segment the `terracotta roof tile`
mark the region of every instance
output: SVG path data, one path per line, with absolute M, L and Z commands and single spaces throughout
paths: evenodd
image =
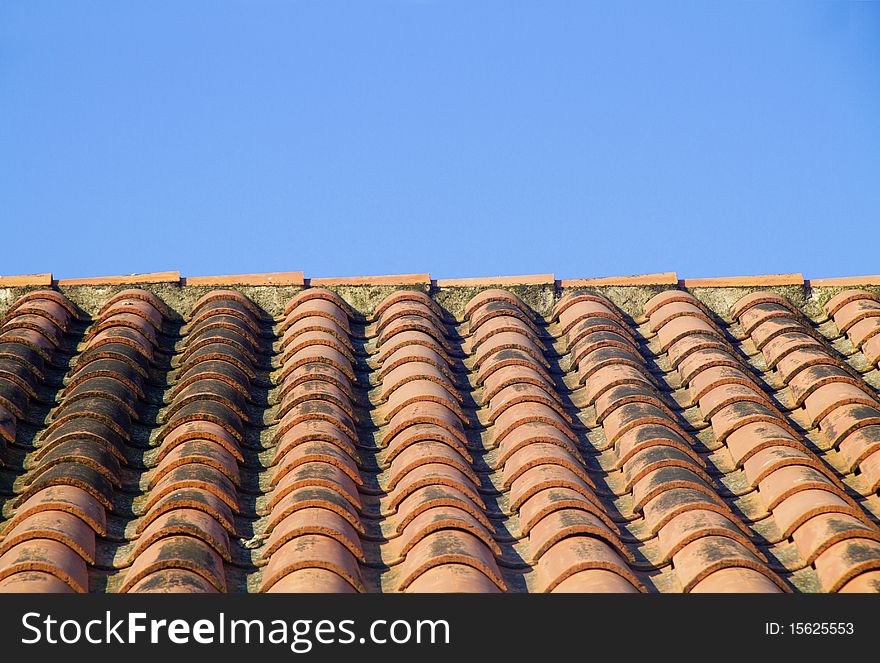
M 374 276 L 338 277 L 333 277 L 309 278 L 309 285 L 317 287 L 350 286 L 364 285 L 375 286 L 416 285 L 430 285 L 431 281 L 430 275 L 426 273 L 424 274 L 409 274 Z
M 172 290 L 149 285 L 176 281 L 176 275 L 144 275 L 141 283 L 113 294 L 102 286 L 130 284 L 132 277 L 60 282 L 92 289 L 86 312 L 44 280 L 0 282 L 0 287 L 35 286 L 8 306 L 0 324 L 0 460 L 16 478 L 0 527 L 0 592 L 289 592 L 498 592 L 586 592 L 880 591 L 880 401 L 870 372 L 880 360 L 880 308 L 868 282 L 818 301 L 797 302 L 761 286 L 800 285 L 798 276 L 676 282 L 674 274 L 554 282 L 552 275 L 430 282 L 428 275 L 303 281 L 298 274 L 191 278 Z M 37 429 L 32 448 L 18 443 L 20 424 Z M 693 287 L 717 289 L 717 296 L 695 298 Z M 47 414 L 33 415 L 37 400 L 54 403 Z M 252 285 L 296 285 L 272 292 Z M 444 297 L 444 288 L 473 287 Z
M 181 280 L 184 285 L 221 287 L 232 286 L 300 285 L 304 285 L 305 281 L 302 272 L 275 272 L 271 273 L 214 276 L 185 277 Z
M 181 279 L 179 272 L 173 271 L 162 272 L 114 276 L 58 279 L 55 283 L 60 286 L 83 286 L 106 285 L 134 285 L 164 283 L 179 283 Z
M 45 274 L 20 275 L 12 276 L 0 276 L 0 287 L 44 286 L 51 286 L 53 282 L 53 277 L 50 272 Z
M 687 288 L 716 287 L 720 288 L 731 287 L 758 287 L 804 285 L 803 275 L 799 273 L 793 274 L 783 274 L 752 276 L 697 278 L 687 278 L 680 281 L 681 285 Z
M 597 286 L 668 286 L 677 285 L 679 280 L 675 272 L 665 272 L 663 273 L 646 274 L 627 276 L 616 276 L 576 279 L 564 279 L 557 281 L 558 285 L 563 288 L 571 288 Z
M 873 275 L 871 276 L 836 277 L 826 278 L 810 279 L 806 282 L 812 287 L 844 287 L 867 286 L 876 286 L 880 285 L 880 275 Z
M 473 278 L 438 279 L 433 283 L 438 287 L 473 287 L 496 286 L 546 285 L 555 283 L 555 279 L 553 274 L 538 274 L 534 275 L 504 276 L 496 276 Z

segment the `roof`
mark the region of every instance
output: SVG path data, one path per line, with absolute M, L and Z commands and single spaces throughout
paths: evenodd
M 428 274 L 354 279 L 306 279 L 299 273 L 182 279 L 173 272 L 106 279 L 55 280 L 51 275 L 0 278 L 0 502 L 0 591 L 49 592 L 399 592 L 722 592 L 880 591 L 880 278 L 805 280 L 798 275 L 681 281 L 673 274 L 565 281 L 551 275 L 433 281 Z

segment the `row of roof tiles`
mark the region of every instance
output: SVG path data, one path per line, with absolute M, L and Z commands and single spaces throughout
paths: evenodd
M 305 278 L 303 272 L 283 272 L 214 276 L 185 277 L 174 271 L 162 272 L 116 276 L 55 279 L 51 273 L 13 276 L 0 276 L 0 287 L 32 287 L 114 285 L 140 285 L 162 283 L 178 283 L 183 285 L 217 287 L 240 286 L 308 286 L 323 287 L 369 285 L 423 285 L 441 287 L 464 287 L 554 285 L 564 288 L 611 286 L 664 286 L 677 285 L 688 288 L 805 286 L 816 287 L 880 286 L 880 275 L 805 279 L 800 273 L 730 277 L 690 278 L 681 279 L 673 272 L 627 276 L 617 276 L 575 279 L 556 279 L 553 274 L 442 279 L 432 279 L 429 273 L 354 277 Z
M 730 310 L 737 326 L 726 326 L 688 292 L 667 289 L 646 303 L 644 325 L 635 325 L 606 298 L 590 292 L 569 293 L 545 320 L 511 292 L 487 289 L 470 300 L 458 325 L 425 293 L 404 289 L 386 297 L 366 324 L 356 323 L 349 305 L 331 291 L 315 287 L 297 293 L 275 321 L 238 290 L 213 290 L 197 301 L 180 329 L 171 329 L 165 302 L 145 289 L 115 293 L 90 320 L 56 290 L 31 291 L 12 304 L 0 329 L 0 422 L 10 483 L 0 541 L 0 591 L 510 591 L 880 591 L 880 410 L 876 374 L 880 353 L 880 298 L 865 291 L 844 291 L 825 304 L 829 320 L 821 331 L 784 298 L 770 291 L 747 294 Z

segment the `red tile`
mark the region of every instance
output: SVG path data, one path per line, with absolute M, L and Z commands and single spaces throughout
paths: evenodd
M 441 442 L 456 449 L 463 454 L 467 454 L 467 439 L 459 433 L 453 433 L 447 428 L 428 422 L 423 422 L 405 426 L 393 438 L 383 441 L 387 444 L 385 457 L 386 461 L 391 462 L 395 456 L 411 446 L 423 441 L 434 441 Z
M 714 511 L 701 509 L 694 509 L 677 514 L 659 529 L 658 538 L 663 562 L 670 561 L 686 546 L 705 537 L 726 537 L 738 543 L 753 554 L 758 560 L 766 562 L 764 555 L 756 548 L 754 544 L 744 533 L 741 525 L 734 524 L 728 516 Z
M 419 285 L 429 286 L 431 283 L 430 275 L 426 273 L 424 274 L 409 274 L 374 276 L 340 277 L 309 278 L 309 285 L 313 287 L 354 286 Z
M 327 510 L 344 518 L 353 528 L 362 533 L 363 527 L 356 508 L 352 502 L 344 497 L 339 490 L 321 486 L 305 486 L 288 492 L 274 502 L 266 526 L 265 533 L 270 533 L 288 517 L 300 510 L 314 508 Z
M 833 410 L 821 421 L 820 429 L 830 442 L 835 446 L 839 445 L 843 439 L 859 429 L 867 426 L 880 424 L 880 411 L 877 407 L 857 404 L 842 405 Z
M 759 491 L 768 510 L 773 510 L 779 503 L 798 492 L 805 490 L 824 490 L 839 495 L 839 489 L 820 472 L 813 468 L 800 465 L 790 465 L 776 469 L 764 477 L 759 483 Z
M 638 589 L 629 581 L 616 573 L 602 569 L 588 569 L 571 574 L 553 587 L 551 593 L 638 593 Z
M 770 369 L 775 368 L 779 362 L 789 354 L 799 350 L 813 350 L 817 349 L 821 350 L 823 346 L 819 341 L 804 333 L 800 332 L 786 332 L 775 337 L 766 344 L 762 349 L 763 355 Z
M 47 288 L 53 284 L 53 278 L 50 272 L 45 274 L 20 275 L 12 276 L 0 276 L 0 287 L 46 286 Z
M 296 511 L 281 520 L 272 530 L 261 552 L 262 557 L 269 560 L 289 542 L 295 542 L 303 536 L 318 535 L 332 539 L 343 546 L 352 555 L 361 562 L 365 561 L 358 531 L 343 517 L 328 509 L 307 507 Z
M 863 351 L 868 358 L 873 364 L 873 357 L 868 356 L 872 354 L 868 346 L 880 333 L 880 318 L 872 316 L 866 317 L 856 322 L 846 330 L 846 335 L 854 347 Z
M 509 365 L 492 372 L 484 381 L 481 401 L 484 405 L 500 395 L 502 401 L 509 402 L 510 388 L 514 387 L 523 389 L 527 386 L 535 387 L 543 391 L 549 397 L 560 403 L 559 396 L 552 383 L 548 381 L 544 372 L 528 366 L 514 365 Z M 529 389 L 527 393 L 534 393 Z
M 498 447 L 499 451 L 496 461 L 496 467 L 502 467 L 511 455 L 532 444 L 555 445 L 573 454 L 579 453 L 572 438 L 556 427 L 542 422 L 530 422 L 519 426 L 507 435 Z
M 518 309 L 523 313 L 530 318 L 534 315 L 527 305 L 526 306 L 517 295 L 508 291 L 499 289 L 489 289 L 481 292 L 472 298 L 466 305 L 464 311 L 465 317 L 471 319 L 472 325 L 475 312 L 479 309 L 486 307 L 490 304 L 495 303 L 503 303 Z
M 285 454 L 295 447 L 313 441 L 319 441 L 329 443 L 341 449 L 354 459 L 357 455 L 357 449 L 354 439 L 341 427 L 331 421 L 316 419 L 311 419 L 306 421 L 302 421 L 285 431 L 278 439 L 272 464 L 278 463 Z
M 364 285 L 335 280 L 350 303 L 329 289 L 288 284 L 295 292 L 279 317 L 270 288 L 277 280 L 255 278 L 197 279 L 199 300 L 186 312 L 187 285 L 133 288 L 81 285 L 70 291 L 101 310 L 87 316 L 57 290 L 33 290 L 11 306 L 0 334 L 0 435 L 14 444 L 16 431 L 27 430 L 23 462 L 0 543 L 0 589 L 7 591 L 85 591 L 94 560 L 96 585 L 139 592 L 296 591 L 304 592 L 407 591 L 701 592 L 802 590 L 815 571 L 823 591 L 880 591 L 879 538 L 870 497 L 880 486 L 880 404 L 858 354 L 847 360 L 850 344 L 869 362 L 880 360 L 880 296 L 854 291 L 831 300 L 830 310 L 845 339 L 825 340 L 828 329 L 783 295 L 765 290 L 742 296 L 728 313 L 713 302 L 732 301 L 720 288 L 754 286 L 754 279 L 697 283 L 711 308 L 683 289 L 672 287 L 651 299 L 636 322 L 630 318 L 644 294 L 630 286 L 674 286 L 672 280 L 584 280 L 577 285 L 541 277 L 492 289 L 476 283 L 463 312 L 452 288 L 422 279 L 380 279 Z M 15 557 L 24 547 L 49 545 L 42 561 Z M 764 282 L 796 284 L 791 277 Z
M 488 529 L 492 526 L 483 509 L 483 505 L 475 503 L 472 494 L 466 493 L 451 485 L 432 483 L 423 486 L 412 492 L 398 504 L 396 517 L 394 523 L 395 530 L 400 534 L 417 517 L 428 510 L 440 507 L 456 507 L 467 512 Z
M 754 489 L 769 476 L 782 468 L 799 467 L 803 469 L 809 468 L 822 474 L 827 484 L 833 485 L 842 490 L 842 486 L 831 470 L 820 460 L 802 445 L 787 446 L 779 444 L 760 449 L 746 459 L 743 464 L 749 487 Z M 784 483 L 783 488 L 796 488 L 795 483 L 790 486 Z M 834 491 L 826 485 L 824 487 Z
M 42 539 L 56 541 L 76 552 L 86 563 L 95 564 L 95 532 L 88 524 L 76 516 L 64 511 L 53 511 L 47 510 L 34 514 L 27 518 L 21 519 L 15 527 L 6 530 L 0 543 L 0 556 L 19 544 Z
M 746 295 L 737 301 L 730 309 L 730 315 L 735 318 L 739 318 L 753 307 L 765 304 L 770 304 L 787 309 L 793 313 L 798 311 L 787 299 L 780 295 L 769 291 L 760 291 L 752 293 Z
M 581 494 L 588 500 L 598 504 L 598 500 L 591 484 L 584 480 L 583 476 L 563 466 L 557 465 L 542 464 L 529 469 L 521 474 L 512 484 L 509 495 L 509 505 L 512 510 L 517 510 L 529 499 L 540 491 L 550 488 L 566 488 Z
M 616 532 L 616 526 L 604 509 L 597 497 L 592 492 L 588 498 L 583 491 L 561 485 L 541 488 L 531 491 L 529 496 L 521 504 L 519 510 L 521 529 L 523 535 L 530 535 L 532 528 L 555 512 L 562 510 L 580 510 L 588 513 L 603 523 L 608 531 Z
M 673 289 L 661 292 L 654 296 L 646 302 L 643 313 L 646 318 L 650 318 L 659 308 L 671 303 L 688 303 L 701 306 L 696 298 L 691 294 L 686 291 Z
M 450 530 L 467 533 L 477 538 L 492 551 L 495 556 L 500 557 L 502 553 L 491 533 L 483 524 L 467 511 L 453 506 L 439 506 L 425 510 L 408 522 L 404 528 L 399 538 L 393 540 L 395 553 L 400 560 L 404 560 L 413 548 L 425 538 L 437 532 Z
M 763 422 L 774 424 L 783 428 L 793 435 L 797 435 L 796 431 L 789 426 L 785 420 L 767 406 L 761 403 L 743 402 L 737 402 L 721 409 L 712 417 L 711 422 L 715 435 L 719 442 L 723 442 L 740 428 L 750 423 Z
M 862 479 L 865 482 L 867 490 L 871 493 L 876 493 L 880 485 L 880 452 L 875 451 L 864 459 L 858 464 Z
M 865 298 L 856 300 L 846 304 L 837 309 L 833 316 L 836 324 L 842 332 L 846 332 L 857 323 L 864 320 L 880 318 L 880 302 Z
M 634 455 L 657 446 L 673 448 L 682 453 L 691 457 L 696 464 L 700 465 L 704 463 L 682 435 L 664 424 L 647 424 L 631 429 L 619 436 L 615 446 L 618 458 L 618 467 L 631 460 Z
M 420 466 L 437 463 L 448 465 L 469 477 L 474 484 L 478 484 L 479 480 L 471 465 L 469 456 L 463 456 L 460 450 L 439 441 L 431 440 L 427 440 L 411 445 L 393 456 L 389 473 L 385 487 L 388 492 L 393 491 L 400 481 L 409 473 Z
M 314 463 L 323 463 L 331 465 L 348 476 L 354 484 L 361 485 L 363 481 L 358 470 L 357 463 L 347 451 L 331 443 L 318 440 L 314 441 L 308 441 L 295 446 L 285 453 L 273 468 L 270 485 L 274 486 L 280 482 L 284 476 L 307 464 L 312 468 Z
M 647 374 L 635 366 L 630 364 L 610 365 L 598 369 L 586 379 L 587 401 L 591 403 L 611 389 L 623 385 L 643 386 L 650 389 L 653 385 Z
M 267 286 L 274 285 L 278 286 L 287 285 L 299 286 L 304 285 L 303 272 L 274 272 L 273 273 L 214 276 L 187 277 L 183 279 L 183 285 L 194 286 Z
M 441 288 L 450 287 L 480 287 L 489 285 L 504 286 L 543 285 L 553 285 L 555 281 L 553 274 L 538 274 L 536 275 L 499 276 L 472 278 L 440 279 L 436 280 L 436 286 Z
M 688 386 L 702 372 L 712 368 L 724 366 L 737 370 L 743 373 L 747 372 L 742 362 L 726 348 L 707 347 L 697 350 L 689 354 L 676 365 L 683 385 Z M 705 386 L 708 377 L 704 376 L 701 380 Z
M 871 528 L 861 521 L 846 514 L 829 513 L 818 515 L 808 520 L 793 532 L 792 537 L 807 564 L 813 564 L 818 556 L 826 550 L 840 541 L 857 538 L 880 541 L 880 532 L 875 528 Z
M 453 437 L 466 446 L 467 440 L 461 422 L 452 411 L 440 404 L 431 402 L 422 402 L 408 405 L 396 414 L 389 422 L 382 441 L 382 446 L 387 446 L 398 435 L 411 426 L 419 424 L 432 424 L 443 429 Z
M 673 565 L 686 593 L 690 591 L 703 580 L 718 571 L 733 568 L 751 569 L 763 575 L 774 583 L 777 591 L 790 591 L 780 578 L 756 556 L 738 541 L 726 537 L 708 536 L 697 539 L 683 548 L 673 556 Z
M 636 483 L 659 469 L 673 467 L 682 468 L 695 474 L 707 484 L 711 484 L 712 480 L 704 470 L 705 464 L 699 457 L 674 446 L 658 444 L 647 447 L 633 454 L 622 463 L 625 481 L 624 487 L 626 491 L 631 491 Z
M 292 311 L 304 303 L 316 300 L 323 300 L 334 304 L 340 310 L 347 313 L 350 307 L 340 295 L 328 289 L 320 287 L 309 287 L 294 295 L 286 305 L 284 311 L 285 316 L 289 315 Z
M 591 278 L 561 280 L 557 281 L 558 285 L 563 288 L 571 287 L 598 286 L 614 286 L 618 287 L 656 285 L 675 285 L 679 282 L 675 272 L 663 272 L 665 273 L 648 274 L 625 276 L 615 276 Z
M 290 302 L 284 320 L 279 329 L 283 332 L 300 320 L 313 317 L 322 317 L 335 324 L 340 328 L 348 332 L 350 328 L 347 307 L 335 297 L 331 298 L 324 296 L 314 296 L 310 298 L 296 298 Z
M 685 316 L 699 318 L 714 326 L 712 319 L 704 312 L 703 308 L 694 303 L 688 302 L 669 302 L 655 309 L 649 318 L 650 325 L 655 332 L 659 330 L 668 323 L 677 318 Z
M 173 536 L 160 539 L 138 555 L 132 566 L 127 571 L 120 592 L 130 592 L 138 582 L 153 573 L 167 569 L 177 569 L 190 571 L 200 576 L 218 590 L 222 592 L 226 590 L 225 572 L 222 560 L 213 549 L 201 540 L 187 536 Z
M 699 472 L 685 467 L 665 466 L 654 470 L 648 473 L 634 484 L 632 489 L 633 503 L 633 510 L 637 513 L 641 513 L 647 503 L 662 493 L 677 488 L 689 489 L 704 492 L 710 500 L 715 498 L 716 493 Z
M 507 490 L 515 480 L 532 468 L 544 465 L 556 465 L 564 468 L 581 478 L 584 483 L 592 486 L 593 482 L 579 458 L 562 447 L 552 444 L 546 444 L 539 442 L 533 442 L 508 456 L 504 464 L 502 476 L 502 487 Z
M 141 284 L 166 283 L 180 283 L 180 276 L 179 272 L 170 271 L 142 274 L 134 274 L 119 276 L 112 276 L 58 279 L 55 283 L 59 286 L 63 287 L 78 286 L 95 286 Z
M 798 321 L 789 317 L 778 317 L 768 319 L 762 323 L 751 332 L 751 336 L 758 350 L 762 350 L 766 345 L 779 336 L 793 333 L 804 334 L 806 331 L 806 327 Z
M 405 383 L 391 393 L 386 404 L 382 409 L 382 413 L 386 421 L 390 421 L 394 416 L 403 411 L 408 407 L 430 402 L 438 404 L 453 412 L 465 424 L 466 418 L 457 399 L 451 394 L 448 386 L 429 380 L 418 379 Z
M 803 276 L 798 273 L 793 274 L 783 274 L 752 276 L 697 278 L 684 279 L 680 283 L 687 288 L 700 288 L 753 287 L 776 286 L 799 286 L 804 284 Z
M 168 511 L 154 519 L 143 531 L 135 541 L 134 546 L 128 556 L 128 561 L 133 562 L 142 554 L 155 543 L 161 539 L 173 536 L 186 536 L 195 538 L 207 544 L 226 561 L 232 562 L 229 538 L 227 532 L 221 524 L 209 514 L 199 510 L 182 507 Z
M 765 575 L 749 568 L 728 567 L 710 573 L 691 587 L 690 593 L 775 593 L 779 591 L 778 585 Z
M 417 301 L 410 299 L 397 301 L 383 308 L 381 314 L 377 314 L 377 320 L 375 325 L 374 334 L 380 334 L 393 322 L 402 318 L 406 318 L 412 316 L 416 316 L 424 318 L 439 328 L 443 327 L 443 316 L 437 314 L 436 304 L 432 305 L 422 301 Z
M 615 410 L 603 421 L 605 436 L 609 443 L 613 444 L 626 432 L 642 425 L 657 424 L 666 426 L 684 437 L 686 434 L 675 421 L 671 418 L 666 410 L 649 403 L 629 403 Z
M 424 538 L 410 550 L 400 568 L 400 579 L 396 590 L 404 591 L 422 575 L 431 569 L 448 564 L 456 564 L 468 566 L 479 571 L 503 591 L 507 589 L 506 583 L 501 576 L 494 558 L 487 546 L 471 534 L 454 530 L 444 530 L 432 534 Z
M 389 309 L 394 306 L 403 302 L 416 302 L 429 308 L 438 320 L 442 320 L 445 316 L 443 311 L 440 307 L 433 299 L 423 292 L 416 290 L 405 289 L 397 291 L 388 296 L 379 303 L 373 312 L 373 318 L 378 320 Z
M 782 304 L 770 302 L 751 306 L 742 312 L 738 317 L 743 333 L 750 334 L 758 327 L 770 321 L 780 319 L 786 319 L 795 320 L 799 322 L 789 307 Z
M 409 593 L 497 593 L 501 591 L 496 583 L 478 569 L 462 564 L 445 563 L 425 571 L 410 583 L 405 591 Z
M 835 544 L 822 553 L 816 558 L 815 565 L 816 571 L 825 591 L 832 592 L 838 591 L 849 582 L 861 574 L 880 569 L 880 543 L 874 540 L 864 539 L 848 539 Z
M 106 514 L 103 506 L 88 492 L 73 485 L 55 485 L 36 492 L 17 507 L 12 518 L 7 523 L 8 528 L 14 527 L 18 523 L 33 516 L 49 511 L 61 511 L 75 516 L 87 524 L 98 534 L 104 536 L 107 532 Z
M 832 513 L 847 514 L 864 521 L 868 518 L 860 511 L 838 495 L 826 490 L 805 490 L 796 493 L 785 499 L 774 508 L 773 515 L 782 535 L 786 537 L 791 536 L 795 530 L 812 518 L 821 514 Z
M 715 387 L 703 392 L 699 400 L 699 406 L 704 418 L 708 421 L 721 410 L 735 403 L 750 402 L 771 405 L 769 398 L 752 385 L 748 386 L 741 384 L 729 383 Z
M 345 578 L 334 571 L 321 568 L 302 568 L 290 572 L 279 579 L 266 590 L 267 593 L 357 593 L 357 589 Z
M 19 299 L 7 313 L 5 318 L 7 322 L 23 315 L 44 317 L 64 332 L 69 331 L 71 320 L 77 317 L 75 309 L 71 310 L 72 306 L 66 299 L 56 293 L 52 293 L 53 296 L 31 297 L 26 296 Z
M 844 583 L 838 591 L 841 593 L 880 593 L 880 571 L 867 571 L 858 575 L 851 580 Z
M 465 495 L 476 505 L 483 509 L 485 505 L 471 477 L 452 466 L 444 463 L 428 463 L 417 467 L 405 474 L 397 483 L 389 496 L 389 507 L 396 510 L 404 500 L 417 490 L 426 486 L 448 486 Z
M 73 550 L 61 542 L 48 539 L 32 539 L 8 548 L 0 557 L 0 581 L 22 572 L 41 572 L 49 574 L 61 580 L 74 591 L 83 593 L 88 591 L 88 576 L 86 562 Z
M 594 537 L 582 536 L 562 539 L 544 553 L 538 566 L 538 575 L 539 591 L 551 592 L 561 583 L 575 574 L 587 570 L 606 570 L 618 575 L 637 589 L 642 589 L 642 584 L 629 568 L 623 558 L 608 544 Z
M 349 502 L 355 509 L 360 510 L 362 506 L 361 498 L 356 484 L 346 472 L 332 464 L 320 462 L 309 462 L 298 466 L 294 470 L 287 473 L 280 479 L 270 497 L 269 508 L 273 509 L 287 495 L 302 488 L 308 488 L 315 487 L 332 489 Z
M 804 405 L 813 425 L 817 424 L 835 409 L 844 405 L 859 404 L 876 407 L 880 405 L 876 399 L 865 390 L 848 383 L 828 383 L 818 388 L 805 398 Z
M 841 308 L 849 303 L 864 300 L 868 300 L 880 302 L 880 296 L 864 290 L 853 289 L 849 289 L 841 292 L 832 297 L 826 304 L 824 308 L 828 315 L 833 317 L 837 312 Z
M 187 570 L 172 568 L 166 568 L 148 574 L 132 585 L 128 591 L 132 593 L 183 593 L 187 594 L 218 593 L 217 588 L 210 582 L 199 574 Z
M 723 337 L 713 325 L 702 319 L 691 316 L 682 316 L 671 320 L 658 331 L 658 337 L 661 350 L 666 351 L 675 343 L 688 336 L 696 334 L 714 336 L 723 341 Z
M 569 427 L 568 423 L 564 417 L 560 415 L 556 409 L 543 403 L 523 402 L 512 406 L 501 413 L 495 421 L 493 429 L 493 437 L 495 445 L 501 444 L 507 435 L 511 434 L 515 429 L 524 424 L 535 422 L 545 423 L 556 427 L 574 442 L 575 438 Z
M 40 571 L 17 572 L 0 580 L 0 593 L 42 594 L 47 593 L 71 593 L 75 591 L 72 587 L 63 580 L 55 575 Z
M 540 561 L 541 557 L 561 541 L 569 537 L 590 537 L 598 539 L 611 546 L 624 559 L 631 558 L 631 554 L 621 541 L 617 533 L 608 527 L 602 520 L 583 509 L 561 509 L 552 512 L 537 522 L 530 530 L 529 541 L 533 559 L 533 563 Z
M 224 500 L 215 493 L 219 491 L 209 491 L 194 487 L 183 486 L 164 493 L 161 497 L 154 496 L 144 516 L 138 523 L 136 529 L 139 533 L 145 531 L 152 522 L 168 512 L 181 509 L 192 509 L 204 512 L 222 525 L 229 534 L 236 535 L 233 512 L 228 499 Z

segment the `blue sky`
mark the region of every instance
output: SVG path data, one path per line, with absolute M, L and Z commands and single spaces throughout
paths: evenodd
M 275 2 L 89 2 L 8 0 L 0 4 L 0 275 L 53 271 L 57 278 L 172 270 L 191 275 L 301 270 L 311 277 L 426 272 L 438 278 L 552 272 L 562 279 L 675 270 L 684 278 L 797 271 L 811 277 L 880 274 L 880 5 L 824 3 L 643 3 L 427 1 Z

